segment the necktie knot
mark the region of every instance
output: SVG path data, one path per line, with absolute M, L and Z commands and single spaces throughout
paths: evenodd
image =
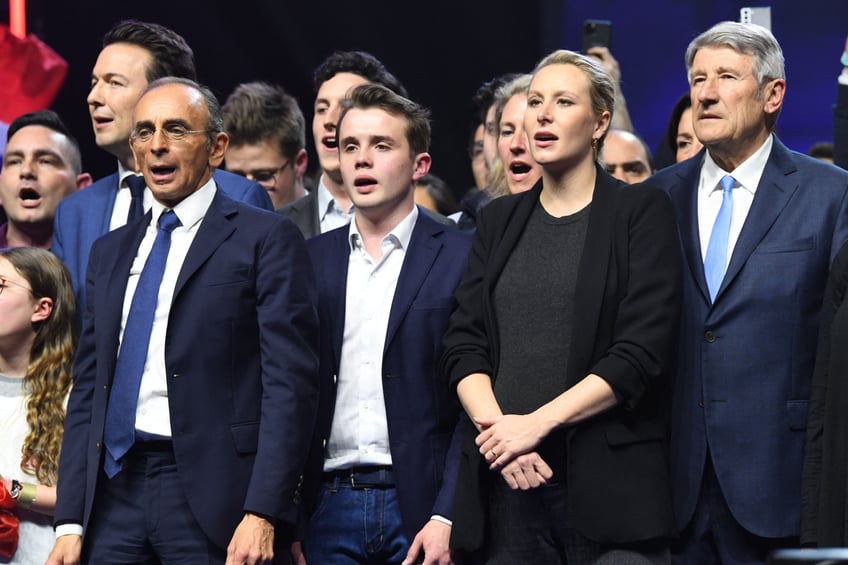
M 126 184 L 130 191 L 132 198 L 139 198 L 143 197 L 143 193 L 146 183 L 143 176 L 133 174 L 126 177 Z
M 173 210 L 167 210 L 161 214 L 158 223 L 158 229 L 163 230 L 168 232 L 172 232 L 180 223 L 179 219 Z
M 730 175 L 726 175 L 721 179 L 720 184 L 722 189 L 723 195 L 728 195 L 730 194 L 735 184 L 735 179 Z
M 130 202 L 130 207 L 128 211 L 127 220 L 128 223 L 139 219 L 144 215 L 143 196 L 144 190 L 146 183 L 143 176 L 134 174 L 126 177 L 125 182 L 130 192 L 131 197 Z

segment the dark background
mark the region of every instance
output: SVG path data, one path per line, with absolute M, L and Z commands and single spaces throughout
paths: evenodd
M 433 0 L 425 2 L 382 1 L 246 0 L 236 1 L 148 0 L 144 2 L 28 0 L 28 30 L 38 35 L 70 63 L 69 75 L 53 107 L 61 114 L 82 144 L 85 166 L 97 178 L 114 170 L 114 159 L 94 146 L 85 101 L 91 71 L 105 31 L 120 19 L 129 17 L 161 23 L 183 35 L 194 50 L 200 79 L 223 100 L 239 82 L 263 80 L 280 84 L 297 98 L 306 118 L 311 172 L 318 165 L 311 148 L 312 71 L 331 51 L 358 49 L 374 53 L 404 84 L 413 98 L 433 110 L 433 172 L 443 177 L 459 194 L 473 183 L 466 154 L 473 94 L 480 83 L 504 72 L 529 72 L 540 57 L 557 48 L 580 49 L 581 22 L 589 17 L 613 21 L 612 52 L 621 64 L 624 90 L 635 127 L 654 149 L 661 140 L 672 105 L 687 86 L 683 57 L 688 41 L 720 20 L 738 20 L 740 7 L 767 5 L 750 1 L 616 0 Z M 804 152 L 815 142 L 832 138 L 832 106 L 836 96 L 836 78 L 841 69 L 839 60 L 848 30 L 848 0 L 785 0 L 772 6 L 772 28 L 782 46 L 787 63 L 788 93 L 778 126 L 780 137 L 792 148 Z

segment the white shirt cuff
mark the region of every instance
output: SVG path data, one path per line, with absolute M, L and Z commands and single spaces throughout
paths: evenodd
M 69 535 L 77 535 L 82 536 L 83 532 L 83 528 L 81 524 L 70 523 L 66 523 L 60 525 L 55 528 L 55 537 L 58 538 L 62 536 Z
M 848 85 L 848 75 L 844 72 L 839 74 L 838 79 L 838 83 L 844 85 Z
M 452 521 L 442 516 L 438 515 L 432 515 L 430 520 L 434 520 L 445 524 L 449 526 L 452 526 Z

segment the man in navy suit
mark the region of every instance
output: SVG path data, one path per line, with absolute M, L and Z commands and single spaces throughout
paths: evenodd
M 288 552 L 279 550 L 296 519 L 299 483 L 315 421 L 318 398 L 318 318 L 315 282 L 302 236 L 290 220 L 232 199 L 219 190 L 212 173 L 222 160 L 228 142 L 218 102 L 210 91 L 186 79 L 168 77 L 150 84 L 136 106 L 132 141 L 133 153 L 155 200 L 143 218 L 101 237 L 92 248 L 86 280 L 88 303 L 75 366 L 62 452 L 56 511 L 57 541 L 48 564 L 88 563 L 257 563 L 288 562 Z M 160 273 L 162 284 L 147 293 L 154 257 L 161 257 L 160 235 L 167 215 L 173 230 Z M 129 442 L 123 454 L 114 434 L 129 418 Z M 137 301 L 146 297 L 151 320 L 140 330 Z M 134 374 L 134 393 L 121 396 Z M 129 397 L 130 411 L 115 411 Z M 132 354 L 136 364 L 123 363 Z
M 138 177 L 129 142 L 134 107 L 149 82 L 165 76 L 176 76 L 195 80 L 196 74 L 192 50 L 180 35 L 158 24 L 130 20 L 118 24 L 105 34 L 101 51 L 92 72 L 91 88 L 87 100 L 97 145 L 118 159 L 118 171 L 99 180 L 87 188 L 62 201 L 55 214 L 52 251 L 66 263 L 70 271 L 77 301 L 77 310 L 81 315 L 85 309 L 84 276 L 91 246 L 98 237 L 126 223 L 132 211 L 132 180 Z M 266 191 L 259 185 L 242 177 L 216 170 L 214 174 L 218 188 L 233 198 L 267 209 L 273 209 Z M 138 191 L 142 203 L 135 209 L 144 211 L 150 208 L 152 197 L 149 190 Z
M 317 430 L 306 476 L 310 517 L 304 552 L 309 563 L 409 563 L 450 563 L 448 546 L 459 451 L 459 404 L 438 372 L 442 337 L 455 303 L 453 294 L 465 268 L 471 240 L 467 234 L 433 221 L 414 205 L 414 185 L 430 169 L 428 111 L 380 85 L 363 85 L 355 88 L 343 108 L 338 130 L 339 159 L 344 186 L 356 209 L 351 223 L 307 241 L 318 282 L 321 323 L 321 397 Z
M 788 149 L 772 133 L 784 99 L 785 79 L 782 51 L 772 34 L 761 26 L 722 22 L 692 41 L 686 52 L 695 134 L 705 147 L 697 156 L 659 172 L 647 182 L 666 188 L 676 209 L 682 247 L 688 269 L 684 269 L 684 303 L 671 428 L 671 465 L 674 502 L 681 539 L 674 558 L 677 563 L 762 563 L 774 548 L 798 545 L 801 475 L 807 408 L 816 347 L 820 306 L 831 260 L 848 236 L 848 173 Z

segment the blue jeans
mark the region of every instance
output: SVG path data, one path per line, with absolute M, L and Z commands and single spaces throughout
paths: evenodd
M 315 511 L 310 520 L 308 535 L 304 543 L 304 551 L 308 563 L 326 565 L 375 564 L 401 564 L 411 546 L 403 530 L 396 488 L 353 488 L 349 482 L 337 478 L 322 485 Z

